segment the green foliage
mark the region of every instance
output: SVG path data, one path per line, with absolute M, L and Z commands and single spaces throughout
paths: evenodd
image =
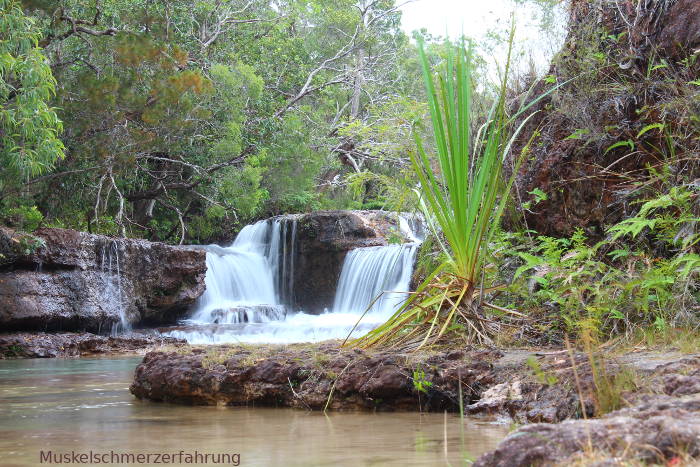
M 415 191 L 411 189 L 411 179 L 402 174 L 395 174 L 389 175 L 368 170 L 349 174 L 345 179 L 349 191 L 357 202 L 362 202 L 361 209 L 381 209 L 395 211 L 411 211 L 419 203 Z M 368 186 L 371 186 L 371 192 L 376 198 L 372 200 L 365 200 L 368 190 Z
M 55 91 L 55 82 L 46 59 L 38 45 L 41 34 L 32 18 L 25 16 L 19 2 L 15 0 L 0 0 L 0 85 L 0 192 L 5 190 L 7 184 L 15 183 L 50 170 L 58 159 L 63 158 L 64 145 L 57 136 L 62 130 L 62 123 L 49 103 Z
M 191 219 L 189 225 L 189 235 L 195 242 L 204 243 L 215 237 L 220 228 L 220 224 L 226 221 L 226 209 L 217 205 L 213 205 L 206 209 L 203 215 L 197 216 Z
M 305 122 L 301 115 L 295 114 L 289 114 L 279 125 L 275 135 L 271 139 L 267 149 L 266 171 L 263 178 L 262 185 L 269 195 L 266 212 L 270 214 L 275 214 L 302 212 L 318 209 L 320 195 L 316 186 L 316 179 L 321 169 L 324 161 L 323 157 L 314 147 L 317 136 L 312 129 Z
M 411 154 L 413 169 L 420 183 L 420 201 L 422 210 L 435 238 L 445 254 L 445 262 L 428 274 L 425 280 L 388 321 L 356 342 L 366 346 L 395 341 L 404 341 L 416 331 L 425 333 L 419 348 L 432 336 L 436 341 L 449 329 L 455 329 L 455 317 L 460 316 L 473 339 L 487 341 L 489 332 L 486 328 L 484 320 L 469 318 L 479 313 L 476 298 L 479 294 L 477 286 L 487 254 L 489 241 L 498 228 L 499 222 L 509 196 L 512 179 L 506 184 L 501 179 L 502 162 L 509 146 L 508 120 L 505 113 L 505 103 L 508 62 L 504 78 L 487 121 L 477 135 L 472 134 L 472 119 L 473 89 L 471 52 L 463 45 L 448 47 L 446 60 L 438 68 L 437 89 L 423 42 L 418 42 L 440 172 L 438 177 L 434 173 L 434 167 L 426 151 L 419 133 L 414 132 L 418 152 Z
M 543 370 L 539 361 L 535 357 L 531 356 L 526 361 L 527 366 L 532 370 L 534 375 L 538 382 L 550 386 L 555 384 L 558 382 L 558 378 L 553 374 L 547 372 Z
M 375 136 L 395 134 L 398 142 L 385 145 L 386 151 L 372 151 L 363 167 L 388 178 L 406 171 L 407 157 L 398 146 L 408 144 L 411 122 L 422 110 L 411 107 L 420 91 L 420 74 L 413 47 L 400 28 L 400 14 L 393 0 L 374 2 L 363 10 L 356 1 L 247 2 L 240 0 L 212 2 L 118 0 L 45 2 L 32 0 L 24 3 L 35 47 L 38 41 L 45 47 L 44 70 L 52 66 L 56 77 L 55 104 L 66 128 L 64 140 L 71 153 L 49 178 L 32 180 L 32 189 L 23 194 L 47 216 L 47 223 L 104 232 L 116 233 L 168 241 L 203 241 L 230 236 L 231 230 L 263 216 L 325 208 L 361 207 L 366 199 L 384 200 L 377 181 L 363 199 L 353 199 L 342 180 L 349 169 L 335 149 L 346 139 L 363 151 L 375 147 Z M 351 104 L 357 70 L 363 74 L 358 106 Z M 372 129 L 364 134 L 342 131 L 358 123 Z M 401 132 L 384 120 L 403 118 Z M 226 209 L 225 217 L 212 216 L 211 207 Z M 15 2 L 5 2 L 14 13 L 24 15 Z M 42 81 L 50 89 L 55 85 L 50 77 Z M 70 17 L 86 28 L 73 28 Z M 25 177 L 35 177 L 39 171 L 31 169 Z
M 36 206 L 18 206 L 1 210 L 0 211 L 0 220 L 5 224 L 14 228 L 27 232 L 32 232 L 37 229 L 43 220 L 43 216 Z
M 425 373 L 422 369 L 418 368 L 413 372 L 412 378 L 414 389 L 419 392 L 427 394 L 429 390 L 432 386 L 432 382 L 426 379 Z
M 26 236 L 21 238 L 19 246 L 21 252 L 25 255 L 30 255 L 36 252 L 40 248 L 46 247 L 45 240 L 41 238 Z
M 494 244 L 499 256 L 517 255 L 521 261 L 512 278 L 510 299 L 526 309 L 544 311 L 548 319 L 559 324 L 562 331 L 580 334 L 584 332 L 610 336 L 620 332 L 629 332 L 638 326 L 652 326 L 663 333 L 671 326 L 687 324 L 690 317 L 687 310 L 696 308 L 700 299 L 700 257 L 695 251 L 699 235 L 694 227 L 698 220 L 695 210 L 696 187 L 690 185 L 672 187 L 666 192 L 640 203 L 641 207 L 635 216 L 630 217 L 609 228 L 608 238 L 591 246 L 581 230 L 568 239 L 539 236 L 532 240 L 523 235 L 502 233 Z M 653 251 L 667 252 L 665 256 L 654 256 Z
M 642 203 L 641 207 L 635 216 L 625 219 L 609 229 L 613 241 L 626 237 L 636 238 L 643 232 L 651 232 L 657 239 L 666 244 L 686 250 L 697 243 L 700 237 L 693 227 L 700 219 L 694 212 L 694 205 L 698 195 L 696 186 L 672 186 L 668 192 Z

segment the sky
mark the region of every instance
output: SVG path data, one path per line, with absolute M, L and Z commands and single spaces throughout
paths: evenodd
M 560 46 L 563 39 L 563 30 L 556 34 L 542 34 L 534 7 L 516 6 L 513 0 L 416 0 L 401 7 L 402 13 L 402 27 L 408 34 L 417 29 L 426 28 L 430 34 L 458 38 L 463 31 L 468 36 L 477 40 L 484 38 L 488 31 L 496 29 L 507 30 L 510 24 L 510 15 L 514 12 L 516 16 L 516 39 L 519 45 L 536 63 L 540 71 L 546 69 L 552 56 Z M 497 53 L 492 58 L 495 62 L 504 63 L 506 52 L 501 55 Z M 563 9 L 557 17 L 563 18 Z
M 503 21 L 508 22 L 508 16 L 513 9 L 511 0 L 417 0 L 402 7 L 402 25 L 405 31 L 409 33 L 425 26 L 431 34 L 444 36 L 446 31 L 450 37 L 458 37 L 463 29 L 468 36 L 480 36 L 486 33 L 488 29 Z

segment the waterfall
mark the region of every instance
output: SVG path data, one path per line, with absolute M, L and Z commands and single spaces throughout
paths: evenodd
M 350 251 L 344 262 L 333 307 L 333 313 L 346 313 L 366 310 L 370 307 L 368 313 L 377 314 L 387 317 L 395 311 L 405 298 L 405 294 L 409 289 L 413 266 L 417 247 L 416 243 L 360 248 Z
M 120 263 L 120 252 L 118 240 L 114 240 L 101 246 L 101 271 L 105 281 L 105 287 L 104 292 L 109 304 L 112 304 L 116 309 L 120 320 L 112 324 L 111 335 L 114 336 L 123 332 L 127 332 L 131 330 L 131 325 L 126 315 L 122 285 L 122 281 Z
M 296 218 L 289 219 L 273 219 L 271 222 L 271 232 L 269 246 L 266 256 L 272 268 L 272 273 L 275 280 L 275 291 L 278 302 L 290 307 L 294 305 L 293 284 L 294 274 L 295 249 L 297 222 Z
M 196 311 L 191 321 L 202 323 L 226 323 L 263 322 L 279 318 L 283 305 L 291 305 L 292 296 L 291 289 L 293 276 L 294 252 L 294 243 L 296 232 L 296 219 L 272 219 L 245 226 L 230 247 L 223 247 L 212 245 L 205 247 L 207 268 L 205 279 L 206 289 L 198 301 Z
M 319 315 L 293 311 L 296 250 L 297 219 L 293 217 L 275 218 L 247 226 L 241 231 L 232 245 L 228 247 L 213 246 L 204 247 L 207 251 L 206 291 L 198 301 L 195 313 L 182 327 L 170 330 L 166 333 L 173 337 L 183 338 L 193 344 L 215 344 L 233 342 L 266 343 L 306 342 L 345 338 L 354 329 L 353 336 L 358 336 L 385 322 L 405 300 L 409 289 L 416 253 L 422 239 L 422 224 L 418 217 L 400 216 L 398 222 L 399 231 L 409 243 L 359 248 L 350 251 L 344 260 L 335 297 L 333 308 Z

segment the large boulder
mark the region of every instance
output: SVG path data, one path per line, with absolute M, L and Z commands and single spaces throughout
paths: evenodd
M 410 354 L 393 351 L 367 351 L 339 348 L 339 342 L 331 341 L 318 345 L 298 344 L 255 347 L 231 345 L 181 348 L 176 352 L 150 352 L 136 369 L 130 390 L 136 397 L 154 401 L 198 405 L 244 405 L 301 408 L 309 410 L 357 410 L 390 411 L 395 410 L 454 411 L 459 409 L 460 390 L 465 400 L 473 399 L 484 386 L 492 384 L 497 375 L 493 364 L 504 355 L 497 351 L 452 351 Z
M 674 398 L 666 396 L 651 396 L 639 404 L 632 407 L 613 412 L 599 419 L 579 420 L 569 420 L 559 424 L 533 424 L 522 427 L 506 438 L 495 450 L 480 457 L 475 463 L 474 467 L 523 467 L 553 465 L 629 465 L 647 464 L 662 465 L 684 465 L 681 461 L 683 457 L 697 458 L 700 454 L 700 396 L 695 395 L 684 398 Z
M 310 313 L 319 313 L 332 307 L 344 260 L 349 251 L 355 248 L 387 245 L 391 236 L 401 236 L 397 213 L 383 211 L 320 211 L 296 217 L 297 223 L 294 265 L 294 291 L 296 307 Z
M 65 229 L 41 229 L 32 236 L 1 228 L 0 236 L 0 330 L 87 330 L 99 332 L 109 331 L 112 326 L 125 320 L 132 324 L 148 324 L 175 322 L 203 292 L 206 267 L 204 251 L 172 246 L 140 240 L 113 238 Z

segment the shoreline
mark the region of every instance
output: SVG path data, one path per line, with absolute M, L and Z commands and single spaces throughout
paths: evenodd
M 0 333 L 0 360 L 9 359 L 54 358 L 75 358 L 97 356 L 143 355 L 147 352 L 166 346 L 174 347 L 186 345 L 185 341 L 170 337 L 165 337 L 136 331 L 118 336 L 108 336 L 84 332 L 24 332 Z
M 144 356 L 135 370 L 130 390 L 138 399 L 186 405 L 212 405 L 293 408 L 309 411 L 368 412 L 459 412 L 461 407 L 467 419 L 519 426 L 494 449 L 479 457 L 474 466 L 574 465 L 595 460 L 624 459 L 637 462 L 669 462 L 676 458 L 680 460 L 700 457 L 700 354 L 684 354 L 678 351 L 640 350 L 625 353 L 605 351 L 590 355 L 558 349 L 488 349 L 472 348 L 406 352 L 339 348 L 339 340 L 312 344 L 191 346 L 181 340 L 137 333 L 113 338 L 86 333 L 0 333 L 0 358 L 64 358 Z
M 469 349 L 406 353 L 338 348 L 336 341 L 317 344 L 297 344 L 270 346 L 229 345 L 204 347 L 183 346 L 175 350 L 150 352 L 136 369 L 131 391 L 136 397 L 153 401 L 192 405 L 291 407 L 311 411 L 399 411 L 458 412 L 463 406 L 465 416 L 523 425 L 503 440 L 495 450 L 481 456 L 474 465 L 486 466 L 571 465 L 581 456 L 624 457 L 649 461 L 666 461 L 675 457 L 700 455 L 700 354 L 684 355 L 678 352 L 635 352 L 624 355 L 599 354 L 592 363 L 586 354 L 555 351 Z M 609 387 L 606 395 L 601 377 L 604 373 L 608 386 L 618 384 L 617 394 Z M 594 437 L 596 449 L 587 449 L 585 445 Z M 615 404 L 603 397 L 618 398 Z

